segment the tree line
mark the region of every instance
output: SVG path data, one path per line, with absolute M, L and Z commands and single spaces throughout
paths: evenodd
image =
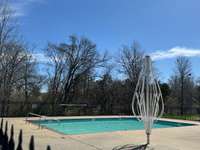
M 0 3 L 0 110 L 1 116 L 23 116 L 32 111 L 48 115 L 70 114 L 69 110 L 78 110 L 75 114 L 114 114 L 131 114 L 131 103 L 134 91 L 143 62 L 144 52 L 140 47 L 138 43 L 134 42 L 130 45 L 122 46 L 119 51 L 119 56 L 114 63 L 108 53 L 100 54 L 95 43 L 87 38 L 83 37 L 78 37 L 73 35 L 69 36 L 69 40 L 65 43 L 56 44 L 52 43 L 48 44 L 43 52 L 48 61 L 44 65 L 50 71 L 44 70 L 42 75 L 38 70 L 41 64 L 34 57 L 33 52 L 27 44 L 21 40 L 19 34 L 16 29 L 14 14 L 7 3 Z M 180 114 L 187 114 L 200 113 L 200 80 L 195 81 L 192 72 L 192 68 L 190 60 L 185 57 L 178 57 L 174 64 L 176 64 L 174 74 L 170 77 L 168 82 L 164 83 L 160 83 L 165 105 L 165 113 Z M 123 78 L 119 79 L 114 76 L 113 71 L 123 74 Z M 157 77 L 159 80 L 159 73 Z M 118 64 L 116 67 L 114 64 Z

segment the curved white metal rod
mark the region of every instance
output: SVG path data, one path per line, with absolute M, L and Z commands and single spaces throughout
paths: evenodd
M 147 135 L 147 144 L 151 143 L 150 142 L 150 136 L 151 132 L 154 122 L 160 118 L 163 114 L 164 110 L 164 104 L 160 87 L 158 81 L 155 79 L 152 67 L 151 57 L 147 56 L 144 58 L 144 62 L 143 67 L 139 76 L 132 102 L 132 110 L 134 115 L 136 116 L 138 120 L 143 121 L 145 130 Z

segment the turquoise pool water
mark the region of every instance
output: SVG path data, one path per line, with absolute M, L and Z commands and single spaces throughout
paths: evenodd
M 60 133 L 65 134 L 72 134 L 70 135 L 79 134 L 86 134 L 91 133 L 108 132 L 117 131 L 136 130 L 140 130 L 144 129 L 143 123 L 134 118 L 107 118 L 105 119 L 100 118 L 96 119 L 60 119 L 59 121 L 55 120 L 42 120 L 41 123 L 39 120 L 35 121 L 32 121 L 32 123 L 39 124 L 39 121 L 41 125 L 42 126 Z M 173 127 L 190 126 L 194 124 L 181 123 L 164 121 L 157 121 L 154 126 L 154 128 L 168 128 Z

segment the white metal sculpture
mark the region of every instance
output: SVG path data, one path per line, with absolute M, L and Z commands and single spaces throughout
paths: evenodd
M 139 76 L 138 82 L 136 86 L 135 92 L 133 98 L 132 104 L 132 108 L 133 114 L 138 117 L 137 118 L 138 120 L 143 121 L 145 130 L 147 137 L 147 144 L 150 144 L 150 138 L 151 130 L 155 121 L 162 116 L 164 109 L 164 105 L 160 88 L 158 83 L 154 75 L 152 66 L 152 62 L 150 56 L 146 56 L 144 59 L 143 67 Z

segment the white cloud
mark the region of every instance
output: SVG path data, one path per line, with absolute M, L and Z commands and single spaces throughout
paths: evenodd
M 44 2 L 46 0 L 17 0 L 14 2 L 10 2 L 10 8 L 15 12 L 14 16 L 17 17 L 26 15 L 28 10 L 29 9 L 31 5 L 38 3 L 39 4 Z
M 46 57 L 44 53 L 33 53 L 32 55 L 32 59 L 35 60 L 40 63 L 49 63 L 50 61 L 50 60 L 47 56 Z
M 160 60 L 174 58 L 179 56 L 192 57 L 200 57 L 200 49 L 196 49 L 183 47 L 176 47 L 166 50 L 161 50 L 163 51 L 159 50 L 154 52 L 148 55 L 150 55 L 152 59 L 153 60 Z M 32 56 L 32 58 L 38 62 L 43 63 L 49 63 L 52 61 L 43 53 L 33 53 Z
M 159 50 L 152 53 L 150 55 L 152 59 L 152 60 L 156 60 L 167 59 L 176 57 L 180 56 L 191 57 L 200 57 L 200 49 L 196 49 L 183 47 L 175 47 L 173 48 L 172 48 L 168 50 Z
M 12 3 L 11 2 L 10 7 L 14 12 L 14 15 L 15 17 L 24 16 L 25 14 L 24 6 L 25 7 L 23 4 L 19 3 Z

